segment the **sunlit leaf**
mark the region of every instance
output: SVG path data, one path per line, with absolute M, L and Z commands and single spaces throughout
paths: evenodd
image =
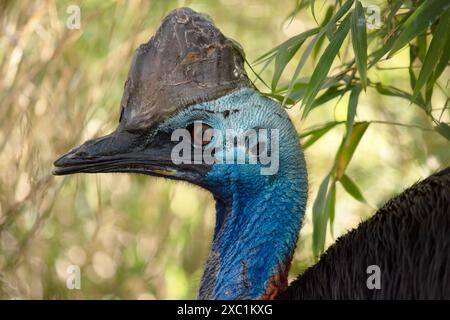
M 342 21 L 332 40 L 322 55 L 311 77 L 310 82 L 306 90 L 305 96 L 303 100 L 303 105 L 306 106 L 302 116 L 304 119 L 309 112 L 313 101 L 315 97 L 321 88 L 321 86 L 329 71 L 333 61 L 336 55 L 349 31 L 350 25 L 350 14 Z
M 349 194 L 356 200 L 367 204 L 367 201 L 363 195 L 360 189 L 352 179 L 346 174 L 344 174 L 339 180 L 342 185 L 347 192 Z
M 321 127 L 304 133 L 300 136 L 300 138 L 304 138 L 308 137 L 308 139 L 302 143 L 302 146 L 304 150 L 311 146 L 313 144 L 329 131 L 337 125 L 343 123 L 341 122 L 330 122 L 332 123 L 328 123 Z
M 333 181 L 330 187 L 327 197 L 327 209 L 328 215 L 330 222 L 330 229 L 332 237 L 334 237 L 334 229 L 335 213 L 336 193 L 336 183 L 337 182 Z
M 316 19 L 314 4 L 315 6 L 315 0 L 310 0 L 310 6 L 311 12 L 313 17 L 317 24 L 317 17 Z
M 304 0 L 297 0 L 296 3 L 296 5 L 294 9 L 288 16 L 286 19 L 286 21 L 290 20 L 292 21 L 295 16 L 299 13 L 301 9 L 305 8 L 308 4 L 309 3 Z
M 380 48 L 371 53 L 369 56 L 371 58 L 369 63 L 368 68 L 372 67 L 391 50 L 398 37 L 400 30 L 396 30 L 398 31 L 392 32 L 387 38 L 383 38 L 383 42 Z M 395 21 L 394 16 L 401 6 L 403 2 L 399 1 L 392 6 L 387 22 Z M 408 19 L 409 15 L 407 13 L 398 23 L 398 25 L 401 25 Z M 375 35 L 376 33 L 371 34 Z
M 388 96 L 393 96 L 402 98 L 407 100 L 412 103 L 414 103 L 423 109 L 426 110 L 426 106 L 423 102 L 423 100 L 417 99 L 414 100 L 411 94 L 408 93 L 392 86 L 383 86 L 382 84 L 378 83 L 376 85 L 376 89 L 380 94 Z
M 325 35 L 329 36 L 328 35 L 328 33 L 327 33 L 321 37 L 314 48 L 313 53 L 312 55 L 315 60 L 317 56 L 320 51 L 321 48 L 325 39 Z M 324 27 L 330 20 L 333 14 L 334 7 L 333 6 L 329 6 L 327 10 L 323 21 L 321 24 L 321 27 Z
M 312 211 L 313 229 L 313 252 L 316 258 L 323 252 L 326 234 L 327 223 L 329 215 L 328 214 L 326 201 L 330 175 L 327 175 L 324 179 L 320 185 L 316 198 L 314 202 Z
M 360 76 L 362 87 L 365 89 L 367 85 L 367 78 L 366 74 L 367 64 L 367 43 L 366 26 L 365 13 L 360 1 L 355 1 L 355 9 L 352 15 L 351 29 L 352 39 L 352 44 L 355 56 L 356 65 Z
M 346 142 L 345 137 L 342 141 L 337 154 L 336 159 L 336 179 L 340 180 L 344 174 L 347 167 L 361 139 L 369 125 L 369 122 L 359 122 L 353 126 L 348 142 Z
M 300 45 L 309 37 L 319 32 L 320 28 L 313 28 L 297 35 L 289 39 L 272 49 L 262 55 L 254 61 L 254 64 L 257 64 L 261 62 L 275 58 L 278 51 L 284 48 L 284 49 L 288 48 L 292 48 L 300 44 Z
M 413 92 L 413 100 L 417 97 L 421 89 L 425 84 L 429 78 L 432 74 L 436 65 L 440 58 L 446 41 L 446 36 L 449 32 L 450 28 L 450 10 L 447 11 L 440 19 L 438 23 L 426 55 Z
M 271 93 L 263 93 L 265 96 L 270 97 L 280 102 L 281 103 L 285 100 L 285 96 L 279 94 Z M 288 98 L 285 103 L 288 105 L 294 105 L 296 101 L 289 98 Z
M 341 88 L 341 86 L 333 86 L 335 87 L 331 87 L 328 89 L 316 99 L 315 99 L 310 108 L 308 112 L 310 112 L 314 109 L 324 104 L 329 101 L 333 100 L 335 98 L 343 96 L 351 87 L 349 88 L 343 87 L 345 88 Z
M 311 42 L 306 48 L 302 55 L 298 64 L 294 72 L 294 74 L 291 80 L 291 83 L 289 87 L 287 92 L 287 96 L 289 96 L 292 89 L 293 84 L 298 77 L 303 67 L 311 53 L 311 52 L 319 40 L 330 28 L 334 27 L 337 21 L 342 18 L 343 15 L 350 9 L 352 5 L 354 0 L 347 0 L 338 11 L 330 20 L 325 27 L 321 28 L 319 33 L 315 36 Z
M 402 26 L 401 31 L 390 52 L 388 56 L 391 56 L 406 45 L 414 38 L 423 32 L 446 11 L 450 6 L 450 2 L 446 1 L 438 0 L 427 0 L 422 3 L 409 17 Z
M 303 42 L 299 43 L 295 46 L 288 48 L 280 48 L 276 56 L 275 60 L 275 64 L 274 73 L 272 78 L 271 87 L 272 91 L 276 90 L 277 85 L 282 73 L 287 65 L 299 48 Z
M 439 125 L 435 126 L 435 130 L 448 140 L 450 141 L 450 126 L 448 124 L 444 123 L 440 123 Z
M 292 38 L 286 42 L 280 46 L 278 48 L 275 59 L 275 67 L 271 85 L 272 90 L 275 91 L 280 78 L 282 73 L 287 65 L 298 50 L 307 38 L 317 33 L 319 29 L 311 29 L 296 36 Z
M 441 56 L 437 65 L 435 68 L 433 75 L 430 81 L 434 83 L 440 76 L 447 66 L 450 60 L 450 32 L 446 32 L 445 37 L 445 43 L 443 47 Z
M 307 85 L 307 82 L 299 81 L 294 84 L 294 87 L 290 95 L 286 101 L 287 104 L 294 104 L 298 101 L 303 98 Z M 272 93 L 273 96 L 276 96 L 280 103 L 284 101 L 287 88 L 288 87 L 281 87 L 283 88 L 279 88 L 276 92 Z M 279 100 L 278 97 L 282 97 Z
M 348 143 L 353 126 L 357 108 L 359 96 L 361 91 L 361 87 L 359 86 L 355 86 L 351 91 L 349 99 L 348 107 L 347 111 L 346 134 L 345 142 Z

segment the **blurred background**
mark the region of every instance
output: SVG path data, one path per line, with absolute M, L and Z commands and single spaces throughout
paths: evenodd
M 294 0 L 148 1 L 140 0 L 0 1 L 0 191 L 0 298 L 65 299 L 170 299 L 195 298 L 204 263 L 208 253 L 215 219 L 213 198 L 195 186 L 137 175 L 111 174 L 56 177 L 51 176 L 52 163 L 58 156 L 83 141 L 112 131 L 118 123 L 120 101 L 125 80 L 134 50 L 153 35 L 163 17 L 175 7 L 186 6 L 209 14 L 224 34 L 238 41 L 243 47 L 250 63 L 281 42 L 317 25 L 309 10 L 300 11 L 292 20 L 287 18 L 295 7 Z M 388 199 L 413 183 L 450 164 L 449 142 L 433 130 L 427 117 L 422 110 L 399 98 L 382 96 L 372 89 L 361 95 L 358 108 L 358 120 L 375 120 L 363 138 L 347 171 L 363 192 L 368 204 L 359 203 L 338 187 L 334 228 L 327 231 L 326 246 L 332 244 L 336 238 L 369 217 Z M 311 246 L 311 208 L 318 186 L 331 167 L 345 128 L 338 126 L 306 151 L 310 180 L 310 201 L 291 271 L 291 279 L 314 262 Z M 305 121 L 300 121 L 299 106 L 293 106 L 289 112 L 299 132 L 330 120 L 346 120 L 348 93 L 342 100 L 336 99 L 313 111 Z M 405 49 L 379 68 L 370 69 L 370 78 L 409 89 L 408 64 L 409 55 Z M 79 265 L 81 272 L 81 289 L 69 290 L 66 285 L 69 265 Z M 72 12 L 68 8 L 72 5 L 80 6 L 80 29 L 70 29 L 65 25 Z M 445 95 L 438 93 L 433 96 L 433 106 L 445 106 Z M 304 74 L 311 74 L 316 61 L 313 57 L 305 66 Z M 269 82 L 274 68 L 270 65 L 261 75 Z M 294 70 L 287 69 L 280 81 L 288 83 Z M 383 121 L 411 124 L 407 126 L 385 125 Z M 323 17 L 319 2 L 316 8 L 317 17 Z M 442 116 L 448 123 L 450 114 L 447 110 Z M 361 1 L 366 5 L 383 1 Z M 256 76 L 248 69 L 251 80 Z

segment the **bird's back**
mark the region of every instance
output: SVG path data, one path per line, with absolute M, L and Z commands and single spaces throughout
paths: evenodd
M 386 204 L 371 218 L 340 238 L 322 256 L 319 262 L 305 271 L 279 298 L 284 299 L 450 299 L 450 167 L 412 186 Z M 368 289 L 367 281 L 373 272 L 368 273 L 368 266 L 379 266 L 380 289 Z

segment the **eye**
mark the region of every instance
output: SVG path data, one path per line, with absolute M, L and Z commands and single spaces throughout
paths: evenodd
M 213 132 L 212 127 L 207 124 L 200 121 L 197 121 L 193 123 L 189 125 L 188 125 L 186 129 L 188 130 L 191 136 L 193 146 L 201 148 L 204 147 L 210 143 L 213 139 Z
M 250 153 L 254 156 L 258 156 L 259 157 L 262 153 L 266 151 L 266 143 L 264 142 L 260 142 L 253 146 L 249 149 Z
M 246 133 L 245 140 L 246 152 L 252 156 L 259 157 L 264 153 L 267 153 L 267 149 L 268 147 L 267 142 L 268 142 L 266 137 L 259 135 L 258 132 L 253 129 L 247 132 Z

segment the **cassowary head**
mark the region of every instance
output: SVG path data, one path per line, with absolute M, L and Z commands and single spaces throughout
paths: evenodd
M 128 172 L 188 181 L 212 192 L 217 202 L 217 219 L 212 247 L 200 288 L 199 298 L 257 298 L 272 297 L 286 285 L 286 276 L 305 206 L 307 185 L 304 161 L 295 130 L 284 109 L 259 93 L 253 88 L 245 72 L 243 52 L 237 43 L 225 37 L 214 25 L 208 17 L 185 8 L 175 10 L 165 18 L 155 36 L 137 50 L 125 86 L 118 129 L 109 135 L 88 141 L 70 151 L 55 161 L 54 174 L 61 175 L 77 173 Z

